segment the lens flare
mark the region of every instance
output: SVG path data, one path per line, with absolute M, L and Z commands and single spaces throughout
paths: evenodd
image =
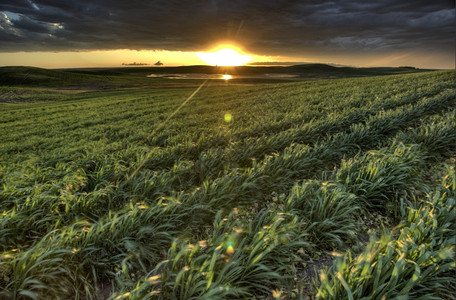
M 221 79 L 228 80 L 232 79 L 232 76 L 228 74 L 223 74 L 225 75 L 222 75 Z
M 232 120 L 232 115 L 230 113 L 226 113 L 224 116 L 224 118 L 225 122 L 230 123 Z
M 228 242 L 227 246 L 228 245 L 226 253 L 230 255 L 232 255 L 234 252 L 234 246 L 233 248 L 232 242 Z

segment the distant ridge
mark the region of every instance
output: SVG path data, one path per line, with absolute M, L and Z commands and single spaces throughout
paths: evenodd
M 19 85 L 50 84 L 61 84 L 93 80 L 98 79 L 94 75 L 70 72 L 66 72 L 62 70 L 48 69 L 25 66 L 10 66 L 6 67 L 0 67 L 0 85 Z
M 288 66 L 253 66 L 221 67 L 202 65 L 168 67 L 136 66 L 132 67 L 98 68 L 51 69 L 23 66 L 16 66 L 0 67 L 0 85 L 35 85 L 58 86 L 85 85 L 88 87 L 100 88 L 113 85 L 113 80 L 118 82 L 127 80 L 129 85 L 135 85 L 139 78 L 143 79 L 150 74 L 180 74 L 191 73 L 214 74 L 222 74 L 226 73 L 230 74 L 251 76 L 269 74 L 287 74 L 294 75 L 296 79 L 323 79 L 355 77 L 386 75 L 430 71 L 426 69 L 418 69 L 409 66 L 399 67 L 387 67 L 363 68 L 332 66 L 327 64 L 314 63 L 310 64 L 303 64 Z
M 351 77 L 356 74 L 363 75 L 380 75 L 426 71 L 431 71 L 426 69 L 419 69 L 408 67 L 380 67 L 360 68 L 344 66 L 335 66 L 319 63 L 311 63 L 307 64 L 303 64 L 287 66 L 248 66 L 224 67 L 201 65 L 166 67 L 139 67 L 131 68 L 127 67 L 119 68 L 91 68 L 69 69 L 63 69 L 65 71 L 89 74 L 118 75 L 128 73 L 155 73 L 159 74 L 168 73 L 209 73 L 207 74 L 230 72 L 237 74 L 282 73 L 299 74 L 309 74 L 313 72 L 333 73 L 341 75 L 345 74 Z

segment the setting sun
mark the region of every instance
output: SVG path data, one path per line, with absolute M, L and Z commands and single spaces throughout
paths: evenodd
M 225 47 L 219 50 L 210 52 L 201 52 L 195 53 L 199 58 L 208 64 L 214 66 L 240 66 L 247 63 L 251 60 L 251 56 L 241 54 L 236 50 L 231 47 Z

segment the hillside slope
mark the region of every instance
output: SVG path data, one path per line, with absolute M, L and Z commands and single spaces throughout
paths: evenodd
M 441 71 L 423 73 L 257 85 L 234 85 L 168 88 L 135 88 L 62 94 L 55 101 L 24 103 L 0 103 L 0 294 L 0 298 L 139 299 L 143 298 L 196 299 L 303 297 L 326 299 L 369 299 L 430 296 L 451 299 L 456 295 L 454 287 L 447 284 L 454 272 L 456 180 L 454 166 L 456 159 L 456 89 L 454 72 Z

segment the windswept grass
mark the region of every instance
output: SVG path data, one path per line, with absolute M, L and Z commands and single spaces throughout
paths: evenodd
M 454 166 L 449 171 L 444 183 L 435 190 L 429 192 L 425 199 L 414 208 L 410 208 L 406 217 L 397 228 L 397 234 L 384 234 L 379 238 L 372 236 L 363 253 L 354 257 L 350 252 L 344 256 L 337 259 L 331 268 L 320 273 L 321 284 L 318 290 L 317 299 L 359 299 L 363 298 L 374 299 L 402 298 L 411 297 L 415 298 L 424 297 L 428 299 L 449 299 L 453 296 L 455 291 L 454 286 L 447 284 L 454 280 L 454 272 L 456 265 L 454 258 L 455 245 L 454 226 L 456 219 L 455 177 Z
M 292 214 L 269 212 L 263 209 L 251 220 L 240 219 L 233 213 L 223 219 L 218 213 L 214 222 L 212 235 L 206 240 L 199 241 L 194 244 L 174 242 L 169 251 L 165 261 L 158 264 L 152 273 L 147 276 L 126 293 L 120 294 L 117 298 L 133 299 L 150 295 L 156 294 L 166 298 L 191 299 L 225 299 L 229 297 L 241 298 L 264 295 L 268 295 L 273 287 L 279 285 L 291 277 L 287 271 L 287 266 L 297 257 L 294 252 L 302 248 L 309 248 L 310 244 L 305 242 L 306 233 L 302 229 L 297 217 Z
M 455 271 L 454 261 L 455 185 L 454 167 L 456 139 L 454 74 L 450 72 L 421 73 L 354 79 L 322 80 L 263 85 L 205 85 L 185 106 L 179 107 L 196 89 L 188 86 L 169 88 L 162 86 L 111 89 L 104 91 L 74 91 L 50 90 L 47 100 L 44 86 L 2 86 L 0 92 L 21 94 L 25 100 L 0 103 L 0 290 L 0 298 L 15 299 L 237 299 L 306 298 L 335 299 L 402 299 L 408 298 L 452 299 L 456 293 L 447 283 Z M 81 73 L 67 80 L 73 82 L 102 75 Z M 334 255 L 334 263 L 328 268 L 321 267 Z M 110 85 L 121 84 L 121 79 L 112 77 Z M 313 266 L 320 275 L 312 280 Z M 229 123 L 224 118 L 226 113 L 233 115 Z

